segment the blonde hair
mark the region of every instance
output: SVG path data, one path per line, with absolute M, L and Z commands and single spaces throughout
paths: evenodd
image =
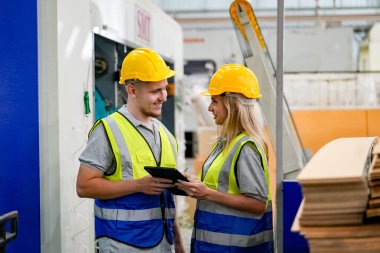
M 257 102 L 252 105 L 244 105 L 235 97 L 226 96 L 222 96 L 223 103 L 226 107 L 228 112 L 227 117 L 224 123 L 218 129 L 220 137 L 226 140 L 223 148 L 223 152 L 226 152 L 229 145 L 233 140 L 237 136 L 243 132 L 245 132 L 253 138 L 260 145 L 267 156 L 268 156 L 268 148 L 267 144 L 268 142 L 261 122 L 258 118 L 254 110 L 255 106 L 259 106 Z

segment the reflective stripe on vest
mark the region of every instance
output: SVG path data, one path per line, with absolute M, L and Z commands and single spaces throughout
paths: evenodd
M 273 241 L 273 231 L 269 230 L 270 231 L 263 231 L 254 235 L 246 235 L 228 234 L 213 232 L 197 229 L 195 235 L 196 233 L 197 238 L 207 238 L 207 242 L 212 244 L 228 246 L 239 247 L 251 247 L 259 245 L 265 242 Z M 247 244 L 243 244 L 242 242 L 248 242 Z
M 166 190 L 163 195 L 149 195 L 141 193 L 136 193 L 110 200 L 95 200 L 95 214 L 96 238 L 106 236 L 136 247 L 147 248 L 155 246 L 162 240 L 165 226 L 169 243 L 173 244 L 173 233 L 172 228 L 175 216 L 174 196 Z M 144 170 L 144 166 L 149 166 L 176 167 L 176 163 L 177 145 L 174 138 L 160 123 L 159 132 L 161 144 L 160 164 L 156 161 L 153 153 L 149 145 L 145 139 L 127 118 L 118 112 L 116 112 L 96 123 L 94 127 L 101 122 L 103 125 L 111 145 L 112 150 L 116 161 L 116 168 L 114 174 L 105 176 L 109 180 L 116 181 L 132 179 L 139 179 L 149 174 Z M 162 204 L 165 215 L 164 219 L 162 216 Z
M 152 219 L 161 219 L 162 217 L 161 208 L 153 208 L 141 210 L 133 210 L 117 209 L 113 209 L 101 208 L 95 205 L 95 214 L 98 218 L 111 220 L 134 221 L 146 221 L 146 218 L 149 217 Z M 166 219 L 175 219 L 175 208 L 165 208 L 165 214 L 167 214 Z
M 247 142 L 253 143 L 257 151 L 261 157 L 265 176 L 268 187 L 268 199 L 265 213 L 261 215 L 246 212 L 234 209 L 211 201 L 203 200 L 198 200 L 197 209 L 195 215 L 195 232 L 192 234 L 195 240 L 193 246 L 195 252 L 202 252 L 202 247 L 207 247 L 207 250 L 213 249 L 215 250 L 225 246 L 225 250 L 229 252 L 236 252 L 231 247 L 238 251 L 249 247 L 251 251 L 256 247 L 261 247 L 269 248 L 273 247 L 272 208 L 271 199 L 269 189 L 269 178 L 266 159 L 264 153 L 258 144 L 252 138 L 244 133 L 236 137 L 231 143 L 226 152 L 220 153 L 214 160 L 206 172 L 202 170 L 201 178 L 207 186 L 218 191 L 230 194 L 240 194 L 236 179 L 234 168 L 242 148 Z

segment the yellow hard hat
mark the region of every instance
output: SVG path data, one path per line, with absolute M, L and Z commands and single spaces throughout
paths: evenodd
M 128 80 L 137 80 L 149 82 L 155 82 L 163 80 L 173 76 L 177 73 L 170 69 L 159 54 L 153 50 L 146 48 L 138 48 L 133 50 L 127 55 L 123 61 L 121 70 L 119 83 L 124 84 Z
M 236 93 L 241 94 L 247 98 L 258 98 L 262 97 L 259 86 L 258 81 L 254 73 L 248 68 L 242 65 L 238 64 L 225 64 L 220 67 L 214 74 L 211 79 L 208 90 L 201 93 L 203 95 L 219 95 L 225 93 Z

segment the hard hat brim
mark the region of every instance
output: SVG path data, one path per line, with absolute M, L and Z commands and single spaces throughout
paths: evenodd
M 176 75 L 176 71 L 170 69 L 170 70 L 166 78 L 167 78 L 167 79 Z
M 211 96 L 211 95 L 208 90 L 207 91 L 203 91 L 199 93 L 200 95 L 205 96 Z

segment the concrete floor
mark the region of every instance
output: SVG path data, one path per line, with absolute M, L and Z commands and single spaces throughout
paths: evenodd
M 195 204 L 195 200 L 188 197 L 181 196 L 177 196 L 176 202 L 177 210 L 177 215 L 176 219 L 179 225 L 182 238 L 186 253 L 190 253 L 190 245 L 193 226 L 193 217 Z
M 191 238 L 193 227 L 193 219 L 196 202 L 196 200 L 189 197 L 181 196 L 176 196 L 176 206 L 177 216 L 176 218 L 181 230 L 181 234 L 186 253 L 190 253 L 190 246 Z M 194 159 L 186 159 L 186 163 L 188 167 L 187 173 L 194 174 Z

